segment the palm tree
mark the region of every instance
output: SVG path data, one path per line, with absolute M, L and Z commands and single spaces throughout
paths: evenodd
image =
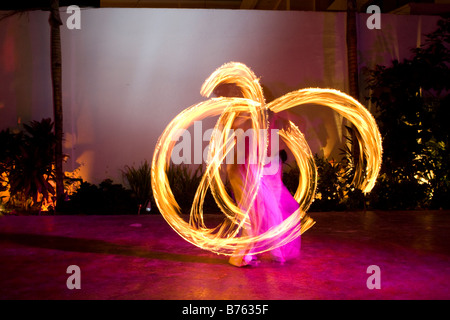
M 357 40 L 356 12 L 356 0 L 347 0 L 347 24 L 346 31 L 347 53 L 348 68 L 349 84 L 349 94 L 358 101 L 359 99 L 358 70 Z M 354 159 L 358 159 L 360 155 L 360 151 L 356 143 L 351 145 L 351 146 Z M 356 141 L 356 135 L 355 137 L 356 130 L 352 130 L 351 141 Z
M 55 194 L 54 189 L 49 181 L 54 180 L 52 166 L 54 159 L 55 135 L 53 132 L 53 124 L 50 118 L 39 121 L 31 121 L 30 124 L 24 124 L 24 134 L 19 134 L 11 137 L 17 145 L 15 150 L 9 150 L 15 152 L 10 154 L 10 161 L 11 165 L 7 176 L 9 181 L 11 197 L 15 197 L 21 204 L 23 210 L 27 205 L 28 199 L 32 199 L 33 207 L 40 211 L 42 208 L 42 204 Z
M 55 176 L 57 205 L 64 201 L 64 184 L 63 161 L 63 152 L 62 148 L 63 136 L 63 121 L 62 98 L 62 59 L 61 48 L 60 27 L 62 23 L 59 12 L 59 0 L 51 0 L 49 22 L 51 29 L 51 73 L 52 77 L 53 99 L 54 122 L 55 138 Z
M 14 10 L 2 16 L 0 19 L 4 19 L 15 14 L 21 14 L 28 11 L 39 10 L 50 10 L 49 22 L 51 30 L 51 71 L 53 94 L 54 128 L 55 136 L 55 148 L 54 157 L 55 169 L 56 195 L 57 203 L 64 201 L 64 184 L 63 161 L 64 156 L 62 148 L 63 136 L 63 121 L 62 98 L 62 58 L 61 51 L 60 28 L 62 24 L 59 12 L 59 0 L 49 0 L 50 5 L 47 5 L 46 1 L 26 2 L 27 1 L 12 3 L 12 2 L 5 4 L 3 9 Z
M 349 83 L 349 92 L 351 96 L 358 100 L 359 100 L 358 70 L 357 43 L 357 37 L 356 14 L 356 0 L 347 0 L 347 28 L 346 32 L 347 50 L 348 69 Z

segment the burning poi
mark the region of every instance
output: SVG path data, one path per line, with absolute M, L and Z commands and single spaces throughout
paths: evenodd
M 243 97 L 228 97 L 212 98 L 185 109 L 170 122 L 158 140 L 153 156 L 151 176 L 154 199 L 162 215 L 171 227 L 187 241 L 203 249 L 230 256 L 230 263 L 239 266 L 249 264 L 255 255 L 270 251 L 277 260 L 282 262 L 299 254 L 300 235 L 313 226 L 314 222 L 306 213 L 314 198 L 317 181 L 317 171 L 311 151 L 302 133 L 292 121 L 286 121 L 287 125 L 276 132 L 292 153 L 300 172 L 297 190 L 293 197 L 282 183 L 280 166 L 275 166 L 277 170 L 268 170 L 276 157 L 267 153 L 271 140 L 269 129 L 274 128 L 277 114 L 295 107 L 321 105 L 329 107 L 351 122 L 355 129 L 360 152 L 353 181 L 354 186 L 366 193 L 372 190 L 380 170 L 382 154 L 381 136 L 373 116 L 355 99 L 339 91 L 331 89 L 311 88 L 294 91 L 266 104 L 259 80 L 248 67 L 240 63 L 230 62 L 217 69 L 202 85 L 201 94 L 208 98 L 220 84 L 235 84 L 240 88 Z M 205 172 L 197 189 L 188 219 L 183 218 L 167 177 L 172 151 L 182 131 L 187 129 L 195 122 L 213 116 L 219 116 L 210 139 Z M 245 128 L 253 133 L 249 138 L 250 148 L 245 148 L 245 160 L 235 163 L 223 163 L 236 145 L 235 128 Z M 212 228 L 206 226 L 203 215 L 203 204 L 208 188 L 225 218 L 220 224 Z M 220 174 L 222 166 L 226 166 L 226 175 L 233 189 L 230 195 Z

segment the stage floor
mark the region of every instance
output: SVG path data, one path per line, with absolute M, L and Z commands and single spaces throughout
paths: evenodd
M 235 300 L 362 299 L 450 299 L 450 211 L 393 212 L 372 212 L 331 212 L 310 214 L 318 223 L 302 236 L 301 258 L 282 265 L 264 259 L 258 267 L 235 268 L 227 263 L 227 258 L 200 249 L 186 242 L 170 228 L 160 215 L 123 216 L 0 216 L 0 299 L 102 299 Z M 66 281 L 72 275 L 66 272 L 69 265 L 79 265 L 81 289 L 68 289 Z M 367 281 L 373 274 L 367 270 L 372 264 L 379 267 L 381 289 L 368 289 Z

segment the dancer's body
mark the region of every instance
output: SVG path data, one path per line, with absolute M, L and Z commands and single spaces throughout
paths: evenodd
M 279 156 L 279 149 L 273 150 L 271 145 L 272 141 L 269 140 L 269 149 L 277 154 L 270 154 L 272 162 L 267 164 L 263 167 L 262 176 L 259 180 L 258 191 L 254 200 L 246 193 L 246 181 L 251 183 L 257 181 L 257 164 L 247 163 L 250 157 L 249 150 L 253 150 L 246 145 L 245 160 L 244 164 L 235 163 L 227 166 L 228 175 L 236 202 L 242 211 L 246 211 L 250 206 L 249 215 L 249 223 L 242 230 L 241 236 L 255 237 L 280 224 L 296 210 L 300 207 L 282 181 L 282 162 Z M 300 251 L 300 236 L 298 238 L 280 247 L 271 250 L 270 252 L 272 259 L 278 262 L 283 263 L 287 260 L 298 256 Z M 244 248 L 238 248 L 229 259 L 230 264 L 240 267 L 251 264 L 255 264 L 256 260 L 254 247 L 250 245 Z M 271 116 L 270 129 L 275 129 L 275 118 Z M 239 126 L 245 130 L 245 122 L 240 121 Z

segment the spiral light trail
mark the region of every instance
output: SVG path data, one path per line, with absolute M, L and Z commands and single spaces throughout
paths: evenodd
M 361 152 L 353 183 L 365 193 L 370 192 L 374 185 L 380 169 L 382 152 L 381 137 L 374 118 L 359 102 L 344 93 L 331 89 L 310 88 L 291 92 L 267 104 L 265 102 L 262 89 L 256 76 L 248 67 L 241 63 L 231 62 L 220 67 L 206 80 L 201 89 L 201 94 L 208 98 L 217 86 L 228 83 L 237 85 L 241 90 L 243 98 L 212 98 L 187 108 L 175 117 L 164 130 L 157 143 L 152 160 L 152 186 L 155 201 L 161 213 L 170 226 L 182 237 L 189 242 L 201 248 L 219 254 L 230 255 L 238 249 L 252 246 L 252 254 L 262 253 L 284 245 L 295 239 L 312 226 L 314 222 L 306 213 L 314 198 L 317 181 L 317 171 L 311 151 L 303 135 L 295 124 L 290 121 L 288 128 L 279 131 L 279 135 L 293 155 L 298 166 L 300 174 L 299 182 L 294 197 L 300 208 L 279 224 L 260 234 L 250 236 L 240 231 L 251 228 L 253 222 L 249 215 L 258 190 L 264 166 L 267 161 L 267 152 L 260 152 L 254 156 L 256 160 L 256 174 L 245 178 L 243 197 L 239 205 L 228 193 L 220 174 L 220 170 L 225 158 L 235 145 L 233 138 L 228 135 L 236 121 L 245 114 L 255 134 L 251 138 L 256 145 L 262 145 L 266 151 L 268 144 L 267 130 L 269 126 L 269 110 L 276 113 L 296 107 L 319 105 L 328 106 L 350 121 L 356 129 Z M 181 215 L 181 211 L 173 194 L 166 173 L 170 165 L 170 156 L 181 131 L 190 127 L 195 122 L 212 116 L 219 116 L 210 141 L 206 169 L 196 192 L 188 222 Z M 209 188 L 218 206 L 224 215 L 223 222 L 213 228 L 207 228 L 203 216 L 203 202 Z

